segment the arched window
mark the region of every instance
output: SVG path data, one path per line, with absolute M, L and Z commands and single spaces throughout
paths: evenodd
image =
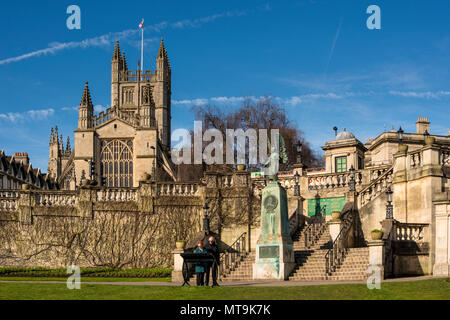
M 133 187 L 133 142 L 130 140 L 103 140 L 101 143 L 101 170 L 102 176 L 105 180 L 106 186 L 111 187 Z

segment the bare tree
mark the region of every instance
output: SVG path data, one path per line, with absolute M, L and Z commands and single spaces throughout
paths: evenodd
M 272 97 L 266 97 L 255 101 L 249 98 L 244 101 L 241 107 L 236 109 L 230 108 L 220 108 L 215 105 L 207 105 L 193 106 L 192 109 L 197 119 L 203 122 L 203 131 L 212 128 L 219 130 L 224 137 L 227 129 L 267 129 L 269 133 L 273 129 L 279 129 L 280 133 L 283 137 L 285 141 L 289 163 L 281 167 L 281 171 L 287 169 L 289 165 L 295 163 L 297 154 L 296 147 L 297 142 L 300 141 L 303 145 L 303 149 L 302 153 L 303 163 L 311 167 L 323 166 L 323 159 L 312 150 L 309 143 L 304 139 L 303 132 L 298 128 L 296 124 L 289 119 L 284 108 L 273 102 Z M 220 166 L 224 168 L 230 166 Z M 224 157 L 226 156 L 224 149 Z

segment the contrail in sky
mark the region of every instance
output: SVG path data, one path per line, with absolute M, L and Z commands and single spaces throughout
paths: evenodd
M 334 38 L 333 41 L 329 56 L 325 72 L 325 74 L 327 74 L 331 60 L 333 56 L 337 41 L 339 37 L 343 21 L 343 17 L 341 17 L 340 20 L 339 25 Z
M 60 43 L 56 42 L 50 43 L 48 48 L 35 51 L 18 56 L 0 60 L 0 65 L 3 65 L 21 61 L 29 58 L 43 56 L 43 55 L 54 54 L 60 51 L 68 49 L 104 46 L 109 44 L 113 41 L 118 40 L 125 39 L 138 33 L 140 31 L 136 28 L 107 34 L 79 41 Z M 246 10 L 239 11 L 228 11 L 201 18 L 180 20 L 176 22 L 163 22 L 146 27 L 147 31 L 149 29 L 156 32 L 160 32 L 161 30 L 169 28 L 178 29 L 182 29 L 186 27 L 195 28 L 207 23 L 209 23 L 221 18 L 227 18 L 246 15 L 249 12 Z

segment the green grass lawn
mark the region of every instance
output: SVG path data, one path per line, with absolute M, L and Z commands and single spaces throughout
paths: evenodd
M 122 278 L 100 277 L 82 277 L 82 282 L 171 282 L 171 277 L 163 278 Z M 68 277 L 9 277 L 1 276 L 0 281 L 61 281 L 66 282 Z
M 97 300 L 106 299 L 115 299 L 180 300 L 304 300 L 331 299 L 346 300 L 350 299 L 375 300 L 430 299 L 450 299 L 450 282 L 446 279 L 433 279 L 429 280 L 406 282 L 390 282 L 381 284 L 381 290 L 368 290 L 365 284 L 346 284 L 311 286 L 283 287 L 220 287 L 216 288 L 200 287 L 151 286 L 99 285 L 82 283 L 81 290 L 68 290 L 65 284 L 48 284 L 0 283 L 0 299 L 49 299 L 53 300 L 70 299 L 82 300 L 89 299 Z

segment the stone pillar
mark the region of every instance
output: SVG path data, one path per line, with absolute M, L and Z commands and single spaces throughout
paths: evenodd
M 403 222 L 407 222 L 407 156 L 408 146 L 400 144 L 399 147 L 399 151 L 393 155 L 394 159 L 393 174 L 393 185 L 392 189 L 393 193 L 393 215 L 396 220 Z
M 342 225 L 342 221 L 339 219 L 335 219 L 337 220 L 332 220 L 328 223 L 329 227 L 329 230 L 332 242 L 334 243 L 334 242 L 338 236 L 341 230 Z
M 436 218 L 435 241 L 435 262 L 433 268 L 433 275 L 446 277 L 450 276 L 450 204 L 446 203 L 436 205 L 436 212 L 435 216 Z
M 77 208 L 80 216 L 83 218 L 93 219 L 93 204 L 96 200 L 96 191 L 90 187 L 88 186 L 84 186 L 80 188 L 78 203 Z
M 369 250 L 369 266 L 368 271 L 373 274 L 375 272 L 379 270 L 381 279 L 384 279 L 384 241 L 382 240 L 372 240 L 368 242 Z
M 286 280 L 295 266 L 293 246 L 292 240 L 290 234 L 287 206 L 287 197 L 286 190 L 280 185 L 278 181 L 271 181 L 263 191 L 261 211 L 261 232 L 256 249 L 256 259 L 253 265 L 253 279 L 263 279 Z
M 293 173 L 294 175 L 298 172 L 299 175 L 302 176 L 306 175 L 306 166 L 303 164 L 293 164 Z
M 186 251 L 183 249 L 175 249 L 172 253 L 174 257 L 174 267 L 172 273 L 172 282 L 182 282 L 184 281 L 182 273 L 183 259 L 180 255 Z
M 29 186 L 25 187 L 23 185 L 22 189 L 24 190 L 20 193 L 20 199 L 19 197 L 17 209 L 18 217 L 19 222 L 23 225 L 29 225 L 33 224 L 32 209 L 32 208 L 35 204 L 35 199 L 29 188 Z
M 139 189 L 137 195 L 137 202 L 139 211 L 143 213 L 153 213 L 154 198 L 154 194 L 156 194 L 156 184 L 149 179 L 147 179 L 143 181 L 140 181 L 140 184 Z

